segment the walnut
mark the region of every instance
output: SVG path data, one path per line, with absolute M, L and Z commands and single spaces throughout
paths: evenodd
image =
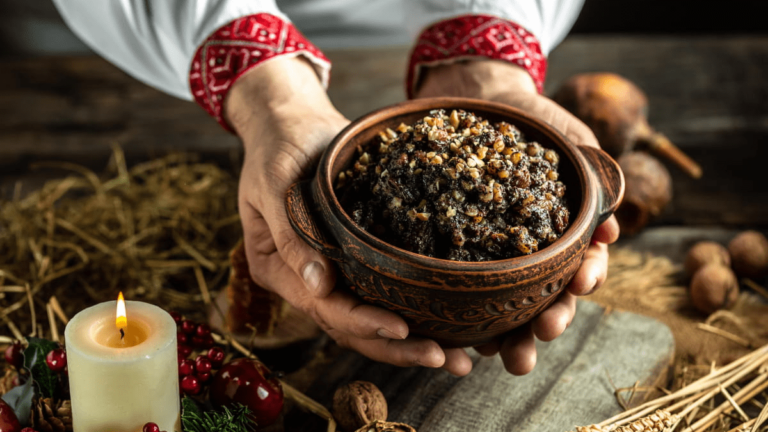
M 705 265 L 710 264 L 719 264 L 726 267 L 730 267 L 731 263 L 730 256 L 727 249 L 718 243 L 710 241 L 702 241 L 693 245 L 689 250 L 684 264 L 686 275 L 690 278 L 699 269 Z
M 380 390 L 372 383 L 364 381 L 355 381 L 337 389 L 334 395 L 333 402 L 333 415 L 341 429 L 349 432 L 354 431 L 370 423 L 378 420 L 385 421 L 388 415 L 387 402 Z
M 389 422 L 378 420 L 359 428 L 356 432 L 417 432 L 414 428 L 408 425 L 403 423 Z
M 705 313 L 710 314 L 720 309 L 728 309 L 734 305 L 739 295 L 739 289 L 736 277 L 730 269 L 719 264 L 707 264 L 696 272 L 692 279 L 690 289 L 690 294 L 693 305 L 700 311 Z
M 740 276 L 749 278 L 758 279 L 768 274 L 768 241 L 765 236 L 756 231 L 745 231 L 736 236 L 728 245 L 728 250 L 731 256 L 734 271 Z

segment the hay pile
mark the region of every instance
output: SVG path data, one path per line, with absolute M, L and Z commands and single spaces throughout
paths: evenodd
M 199 162 L 197 157 L 187 154 L 175 154 L 137 165 L 128 170 L 120 148 L 116 148 L 104 177 L 74 164 L 54 163 L 40 164 L 39 168 L 56 168 L 70 170 L 73 175 L 46 183 L 43 188 L 25 197 L 0 202 L 0 322 L 15 324 L 20 333 L 51 337 L 41 330 L 49 328 L 45 313 L 46 304 L 55 295 L 64 315 L 70 317 L 87 306 L 116 298 L 121 289 L 127 298 L 155 303 L 169 310 L 177 310 L 195 319 L 204 320 L 205 314 L 200 301 L 210 299 L 210 289 L 219 288 L 228 274 L 229 252 L 241 236 L 237 206 L 237 181 L 232 175 L 213 164 Z

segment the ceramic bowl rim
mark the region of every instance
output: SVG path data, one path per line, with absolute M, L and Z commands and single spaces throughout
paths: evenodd
M 583 236 L 597 218 L 599 183 L 586 158 L 573 143 L 551 125 L 512 106 L 476 99 L 446 97 L 410 100 L 376 110 L 353 121 L 334 138 L 321 158 L 315 178 L 318 183 L 321 196 L 327 200 L 333 216 L 338 219 L 347 231 L 361 242 L 382 254 L 401 257 L 409 263 L 419 267 L 444 271 L 469 272 L 506 270 L 513 268 L 521 268 L 540 264 L 548 261 L 563 253 Z M 510 123 L 521 120 L 556 143 L 560 154 L 566 156 L 574 168 L 581 184 L 582 198 L 578 208 L 577 218 L 571 222 L 563 235 L 551 245 L 529 255 L 493 261 L 457 261 L 426 256 L 403 249 L 381 240 L 355 223 L 343 208 L 333 188 L 332 167 L 342 148 L 350 143 L 356 134 L 394 116 L 438 109 L 458 108 L 459 106 L 468 111 L 490 111 L 496 115 L 509 117 Z

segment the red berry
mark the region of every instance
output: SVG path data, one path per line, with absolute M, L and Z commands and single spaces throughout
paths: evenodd
M 234 403 L 239 403 L 247 406 L 258 420 L 260 426 L 269 424 L 275 421 L 279 416 L 283 406 L 283 392 L 280 382 L 276 379 L 267 379 L 266 377 L 271 375 L 270 371 L 260 362 L 253 360 L 242 358 L 234 361 L 221 368 L 210 384 L 210 399 L 215 407 L 228 406 Z
M 17 416 L 8 404 L 0 398 L 0 431 L 4 431 L 15 432 L 20 430 L 21 426 Z
M 59 372 L 63 371 L 67 364 L 66 353 L 63 349 L 54 349 L 48 353 L 46 357 L 46 361 L 47 365 L 51 371 L 55 372 Z
M 178 326 L 181 323 L 182 319 L 182 318 L 181 314 L 175 311 L 171 311 L 170 314 L 173 319 Z
M 192 345 L 198 348 L 205 349 L 211 348 L 214 344 L 212 336 L 208 335 L 207 337 L 203 337 L 197 336 L 192 337 Z
M 206 357 L 201 355 L 196 358 L 195 363 L 195 368 L 197 372 L 202 373 L 210 373 L 211 369 L 212 369 L 212 365 L 211 360 Z
M 189 336 L 186 334 L 178 331 L 177 336 L 177 343 L 180 345 L 187 345 L 189 342 Z
M 19 371 L 23 366 L 23 353 L 24 349 L 20 342 L 15 342 L 6 349 L 5 354 L 5 361 L 14 367 Z
M 211 374 L 209 373 L 197 373 L 196 376 L 201 383 L 203 383 L 208 382 L 211 376 Z
M 195 363 L 191 360 L 187 359 L 183 359 L 179 364 L 179 368 L 178 366 L 180 376 L 187 376 L 193 374 L 195 369 Z
M 181 331 L 187 334 L 191 334 L 195 333 L 197 327 L 195 323 L 193 321 L 189 320 L 183 320 L 181 324 Z
M 219 347 L 213 347 L 208 351 L 207 355 L 211 362 L 213 367 L 218 368 L 222 366 L 225 356 L 224 350 Z
M 198 378 L 192 375 L 188 375 L 183 377 L 180 384 L 183 391 L 188 394 L 195 395 L 199 393 L 201 389 L 201 386 Z
M 178 345 L 177 349 L 178 351 L 179 357 L 186 359 L 192 352 L 193 350 L 190 346 L 184 345 Z
M 143 432 L 160 432 L 160 428 L 159 427 L 156 423 L 148 422 L 143 427 Z
M 210 336 L 211 332 L 210 327 L 206 324 L 199 324 L 196 330 L 196 336 L 203 338 Z

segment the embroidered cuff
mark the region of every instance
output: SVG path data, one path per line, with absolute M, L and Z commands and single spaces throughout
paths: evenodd
M 242 74 L 261 63 L 280 56 L 294 56 L 303 55 L 313 64 L 324 86 L 328 86 L 330 62 L 319 49 L 312 44 L 290 23 L 270 14 L 261 13 L 237 19 L 221 27 L 203 42 L 194 55 L 190 70 L 189 81 L 190 88 L 195 101 L 220 123 L 227 131 L 234 132 L 223 118 L 223 101 L 230 87 Z
M 425 29 L 420 35 L 410 57 L 406 82 L 408 98 L 413 98 L 423 68 L 481 57 L 509 62 L 525 68 L 533 79 L 539 92 L 543 92 L 543 84 L 546 72 L 547 61 L 535 36 L 519 25 L 511 21 L 488 15 L 467 15 L 441 21 Z

